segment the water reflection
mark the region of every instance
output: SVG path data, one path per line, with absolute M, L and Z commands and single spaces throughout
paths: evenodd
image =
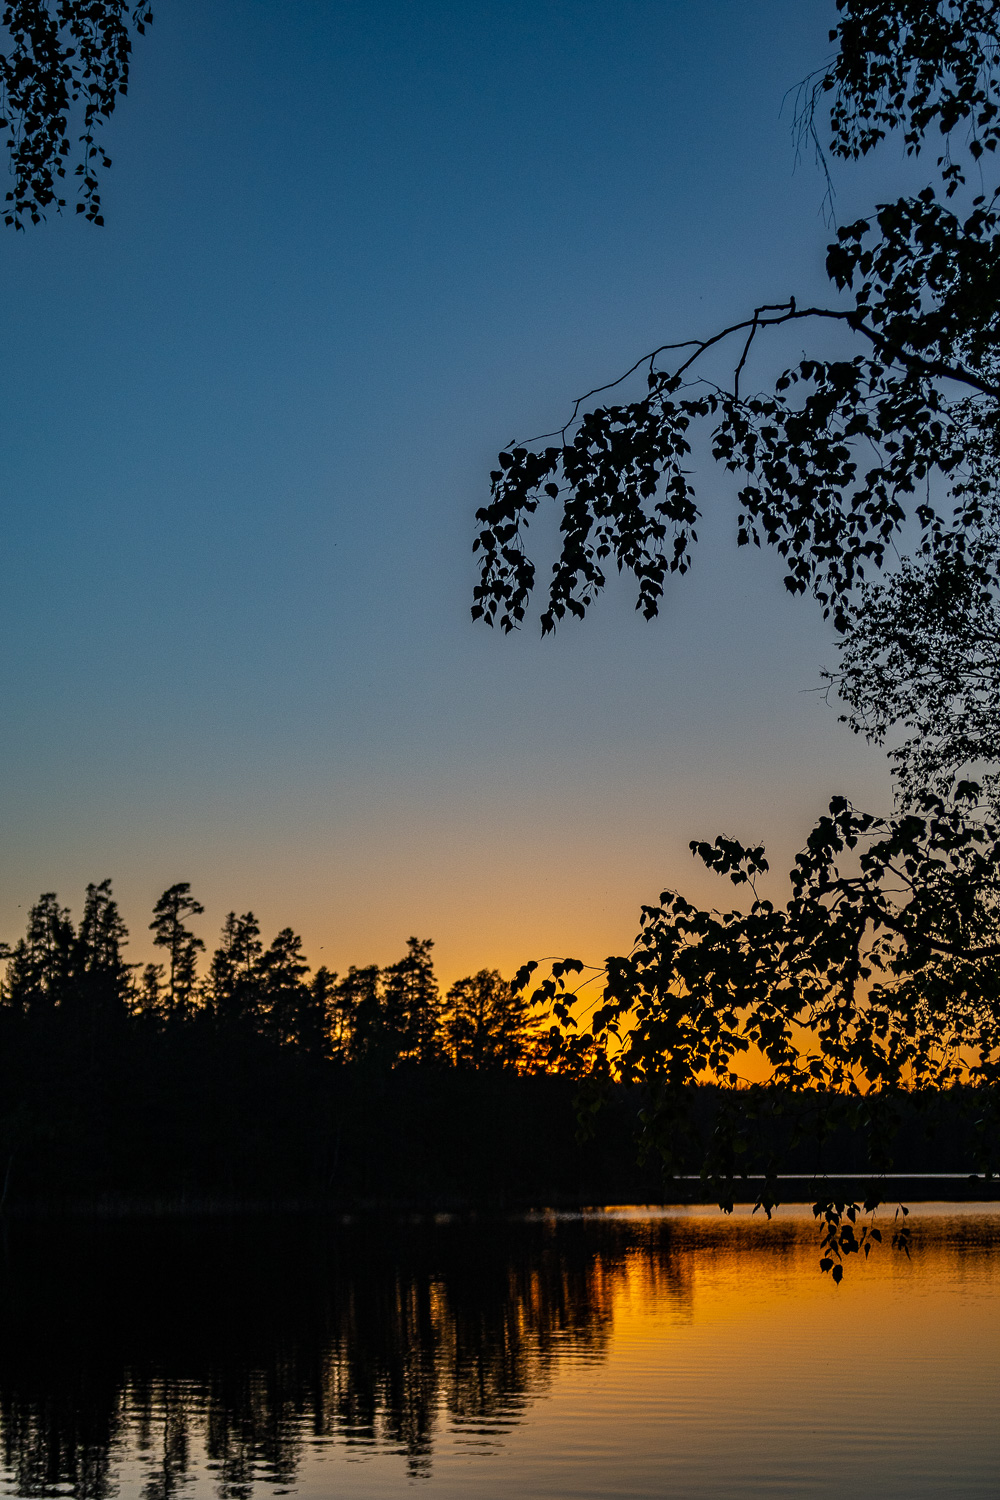
M 162 1226 L 145 1230 L 12 1232 L 8 1239 L 3 1289 L 0 1381 L 3 1459 L 19 1495 L 110 1496 L 112 1461 L 127 1446 L 147 1455 L 149 1498 L 175 1493 L 189 1474 L 195 1427 L 224 1496 L 248 1496 L 255 1478 L 290 1486 L 307 1438 L 339 1438 L 350 1444 L 382 1444 L 404 1452 L 412 1473 L 427 1468 L 441 1414 L 485 1436 L 517 1418 L 563 1356 L 600 1358 L 610 1332 L 612 1283 L 624 1257 L 648 1236 L 635 1226 L 613 1226 L 597 1246 L 585 1225 L 364 1224 L 321 1234 L 298 1225 Z M 666 1228 L 642 1252 L 657 1261 Z
M 484 1449 L 499 1446 L 561 1369 L 603 1362 L 607 1353 L 617 1306 L 629 1286 L 640 1285 L 644 1301 L 683 1326 L 692 1316 L 697 1276 L 721 1267 L 739 1283 L 740 1268 L 765 1257 L 770 1277 L 804 1260 L 815 1267 L 815 1241 L 800 1220 L 780 1220 L 765 1231 L 757 1224 L 663 1218 L 595 1216 L 508 1223 L 366 1223 L 322 1228 L 289 1223 L 168 1224 L 123 1228 L 10 1227 L 4 1248 L 0 1336 L 0 1423 L 8 1490 L 20 1496 L 112 1496 L 123 1464 L 137 1465 L 139 1491 L 150 1500 L 177 1494 L 199 1474 L 220 1497 L 249 1497 L 260 1483 L 285 1491 L 297 1482 L 305 1453 L 323 1445 L 400 1453 L 412 1478 L 427 1476 L 442 1429 Z M 947 1250 L 965 1263 L 994 1250 L 996 1219 L 961 1220 Z

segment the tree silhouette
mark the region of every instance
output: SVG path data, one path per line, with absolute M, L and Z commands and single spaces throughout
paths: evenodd
M 151 1018 L 162 1018 L 164 1011 L 164 968 L 162 964 L 147 963 L 144 967 L 134 995 L 134 1003 L 138 1014 Z
M 333 1031 L 340 1041 L 343 1055 L 352 1061 L 369 1060 L 380 1054 L 383 1034 L 380 987 L 381 970 L 375 964 L 361 968 L 351 965 L 345 975 L 333 986 L 332 997 Z
M 287 927 L 279 932 L 261 958 L 259 967 L 261 1002 L 264 1029 L 282 1045 L 291 1045 L 298 1040 L 304 1018 L 309 1008 L 310 992 L 305 980 L 309 966 L 302 952 L 302 939 Z
M 219 945 L 211 959 L 206 989 L 207 998 L 217 1020 L 224 1026 L 235 1025 L 252 1028 L 258 1026 L 261 1020 L 260 963 L 262 951 L 259 926 L 253 913 L 249 911 L 239 918 L 231 911 L 226 917 Z
M 996 768 L 1000 763 L 1000 718 L 997 713 L 1000 653 L 1000 619 L 994 577 L 1000 546 L 1000 525 L 996 497 L 992 496 L 981 523 L 935 554 L 904 560 L 891 577 L 864 587 L 860 605 L 841 644 L 840 668 L 826 677 L 849 708 L 844 718 L 856 732 L 879 744 L 894 739 L 890 757 L 904 804 L 913 806 L 925 788 L 945 795 L 959 773 L 970 771 L 980 779 L 993 817 L 1000 815 L 1000 788 Z
M 536 1059 L 540 1040 L 538 1024 L 531 1017 L 531 1006 L 523 990 L 516 990 L 495 970 L 484 969 L 455 983 L 447 993 L 445 1030 L 447 1053 L 457 1065 L 481 1070 L 522 1068 Z
M 837 56 L 819 78 L 802 86 L 799 125 L 818 142 L 821 105 L 829 98 L 829 151 L 844 160 L 867 156 L 890 131 L 901 131 L 907 152 L 918 155 L 932 126 L 943 138 L 936 179 L 916 195 L 879 206 L 873 216 L 839 228 L 825 255 L 834 305 L 803 305 L 793 296 L 714 333 L 659 345 L 619 378 L 579 399 L 562 430 L 500 454 L 489 505 L 477 512 L 482 569 L 472 614 L 510 630 L 522 623 L 537 573 L 523 546 L 531 518 L 547 498 L 560 503 L 562 541 L 541 619 L 543 634 L 568 614 L 582 617 L 606 582 L 607 564 L 634 575 L 641 612 L 656 615 L 667 575 L 687 572 L 696 538 L 697 491 L 687 467 L 693 434 L 705 422 L 713 458 L 738 480 L 737 542 L 775 547 L 785 562 L 785 585 L 793 594 L 811 590 L 841 630 L 851 621 L 857 584 L 887 561 L 905 525 L 917 526 L 920 550 L 936 554 L 980 523 L 993 488 L 1000 373 L 996 366 L 997 301 L 994 288 L 998 221 L 994 196 L 981 184 L 986 158 L 1000 140 L 999 23 L 997 6 L 974 0 L 914 0 L 902 8 L 884 0 L 838 0 Z M 853 336 L 857 350 L 847 359 L 818 349 L 784 371 L 768 392 L 747 395 L 750 359 L 764 334 L 794 324 Z M 646 393 L 632 401 L 587 407 L 591 397 L 616 388 L 644 369 Z M 735 351 L 728 386 L 716 384 L 712 362 L 731 345 Z M 938 479 L 945 502 L 933 503 L 927 488 Z
M 134 967 L 125 961 L 127 935 L 108 880 L 88 886 L 78 927 L 53 892 L 30 908 L 27 934 L 7 953 L 0 1002 L 0 1211 L 71 1203 L 84 1209 L 110 1197 L 127 1204 L 152 1198 L 240 1206 L 249 1201 L 322 1206 L 355 1202 L 505 1197 L 587 1192 L 649 1201 L 648 1175 L 629 1166 L 625 1150 L 628 1126 L 620 1111 L 610 1113 L 615 1151 L 581 1149 L 576 1137 L 569 1080 L 522 1076 L 543 1071 L 541 1054 L 523 1022 L 525 1001 L 483 970 L 472 1027 L 455 1032 L 466 1049 L 456 1060 L 434 975 L 429 940 L 410 939 L 404 958 L 388 970 L 352 967 L 343 979 L 322 968 L 311 978 L 299 935 L 284 927 L 263 952 L 253 914 L 229 915 L 203 985 L 195 973 L 198 943 L 187 923 L 201 909 L 185 884 L 171 887 L 157 904 L 152 928 L 167 961 Z
M 306 1051 L 316 1056 L 331 1057 L 341 1061 L 346 1057 L 349 1039 L 345 1032 L 343 1014 L 336 1003 L 336 987 L 337 975 L 324 966 L 316 970 L 309 987 L 309 997 L 302 1020 L 300 1043 Z
M 397 1060 L 414 1061 L 425 1064 L 437 1061 L 441 1052 L 440 1024 L 442 1007 L 431 955 L 433 940 L 410 937 L 407 941 L 407 953 L 402 959 L 387 968 L 382 974 L 382 1020 L 385 1050 Z
M 675 1169 L 693 1138 L 691 1084 L 721 1080 L 731 1092 L 699 1160 L 725 1204 L 751 1157 L 768 1178 L 759 1201 L 773 1204 L 781 1138 L 761 1127 L 775 1100 L 738 1087 L 738 1060 L 755 1046 L 783 1094 L 811 1094 L 816 1108 L 795 1118 L 819 1143 L 839 1119 L 852 1118 L 869 1143 L 873 1177 L 892 1163 L 893 1092 L 969 1081 L 995 1102 L 1000 1076 L 1000 826 L 974 777 L 996 759 L 1000 672 L 994 619 L 1000 571 L 995 488 L 1000 457 L 1000 211 L 989 164 L 1000 139 L 1000 6 L 990 0 L 839 0 L 834 61 L 799 87 L 799 141 L 847 162 L 896 137 L 914 158 L 937 139 L 935 168 L 926 186 L 838 229 L 826 252 L 831 302 L 762 304 L 725 329 L 661 343 L 622 376 L 578 399 L 562 430 L 501 452 L 475 542 L 482 564 L 472 615 L 509 631 L 522 624 L 537 581 L 524 536 L 541 505 L 559 507 L 561 540 L 541 615 L 542 634 L 588 611 L 612 566 L 634 577 L 641 613 L 656 616 L 668 577 L 688 571 L 697 539 L 699 484 L 689 460 L 699 429 L 717 465 L 735 478 L 738 544 L 776 549 L 791 593 L 811 592 L 842 635 L 842 670 L 831 679 L 847 699 L 854 728 L 879 740 L 900 726 L 910 735 L 896 752 L 898 813 L 878 819 L 835 797 L 791 871 L 792 901 L 778 910 L 757 889 L 768 867 L 763 849 L 725 838 L 691 844 L 694 854 L 750 895 L 749 911 L 703 912 L 672 891 L 645 908 L 633 951 L 608 960 L 604 1000 L 586 1033 L 576 1032 L 566 979 L 582 966 L 563 960 L 535 994 L 554 1005 L 566 1029 L 565 1052 L 602 1048 L 593 1076 L 641 1080 L 650 1096 L 642 1130 Z M 751 389 L 752 362 L 763 339 L 793 328 L 815 346 L 762 391 Z M 842 1254 L 858 1248 L 851 1204 L 820 1201 L 826 1231 L 824 1266 L 840 1278 Z M 914 554 L 891 572 L 896 551 L 913 538 Z M 643 373 L 645 390 L 633 397 L 624 383 Z M 526 965 L 516 986 L 528 985 L 536 966 Z M 987 1131 L 982 1165 L 993 1165 Z
M 308 982 L 300 986 L 297 998 L 294 1039 L 300 1050 L 315 1059 L 325 1059 L 333 1055 L 333 1043 L 331 1034 L 332 1014 L 332 991 L 336 976 L 321 967 Z
M 73 953 L 73 999 L 92 1018 L 122 1017 L 129 1012 L 132 993 L 132 968 L 125 962 L 122 951 L 128 942 L 127 930 L 111 892 L 111 881 L 107 879 L 99 883 L 87 885 L 84 907 Z
M 190 883 L 182 882 L 169 887 L 158 900 L 153 910 L 153 919 L 149 925 L 154 935 L 154 945 L 166 949 L 168 955 L 165 1000 L 166 1013 L 171 1018 L 185 1015 L 192 1007 L 197 977 L 197 953 L 204 950 L 204 943 L 185 926 L 185 918 L 203 914 L 204 907 L 190 895 Z
M 132 968 L 122 957 L 129 935 L 111 892 L 111 880 L 87 885 L 83 912 L 78 930 L 74 932 L 69 910 L 61 906 L 55 893 L 45 893 L 29 911 L 26 935 L 17 942 L 10 954 L 3 994 L 6 1006 L 23 1015 L 37 1016 L 58 1011 L 98 1024 L 129 1014 L 133 995 Z
M 60 906 L 56 894 L 50 892 L 42 895 L 29 911 L 26 936 L 16 942 L 7 971 L 5 990 L 6 1003 L 15 1010 L 27 1014 L 54 1010 L 65 1000 L 71 979 L 75 943 L 69 910 Z

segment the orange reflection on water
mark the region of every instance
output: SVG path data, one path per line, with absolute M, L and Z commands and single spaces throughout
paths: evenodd
M 732 1219 L 700 1210 L 675 1214 L 672 1253 L 664 1257 L 639 1245 L 625 1256 L 612 1294 L 612 1340 L 603 1366 L 568 1368 L 531 1428 L 514 1438 L 524 1482 L 544 1471 L 549 1492 L 568 1495 L 709 1495 L 838 1494 L 861 1479 L 881 1496 L 1000 1493 L 1000 1221 L 996 1206 L 925 1205 L 913 1209 L 911 1258 L 883 1245 L 867 1263 L 852 1263 L 840 1288 L 819 1272 L 816 1229 L 809 1210 L 785 1210 L 770 1224 L 743 1211 Z M 655 1240 L 657 1220 L 649 1220 L 650 1245 Z M 891 1233 L 891 1212 L 882 1224 Z
M 808 1208 L 780 1210 L 772 1223 L 741 1209 L 731 1218 L 703 1209 L 627 1209 L 487 1220 L 425 1218 L 327 1223 L 158 1224 L 154 1230 L 91 1229 L 74 1237 L 14 1225 L 0 1279 L 0 1432 L 6 1493 L 158 1498 L 173 1493 L 234 1500 L 289 1491 L 319 1497 L 389 1497 L 414 1484 L 428 1496 L 592 1498 L 838 1495 L 860 1481 L 882 1498 L 1000 1493 L 1000 1205 L 927 1205 L 914 1208 L 910 1259 L 882 1245 L 867 1263 L 853 1261 L 840 1287 L 819 1272 L 818 1230 Z

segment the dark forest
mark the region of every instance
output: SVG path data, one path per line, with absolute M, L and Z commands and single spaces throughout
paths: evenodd
M 658 1177 L 638 1168 L 625 1115 L 605 1123 L 600 1143 L 578 1141 L 574 1079 L 550 1064 L 547 1021 L 495 971 L 481 970 L 441 993 L 434 971 L 431 940 L 410 938 L 402 959 L 388 966 L 351 966 L 342 977 L 323 967 L 311 972 L 299 936 L 286 927 L 266 946 L 253 913 L 227 915 L 218 947 L 209 955 L 189 924 L 204 910 L 184 883 L 170 887 L 155 905 L 150 926 L 163 962 L 132 966 L 124 957 L 128 936 L 108 880 L 88 886 L 79 924 L 50 892 L 30 909 L 26 933 L 7 953 L 0 1020 L 5 1207 L 161 1199 L 198 1204 L 460 1200 L 536 1201 L 556 1192 L 572 1196 L 648 1190 Z
M 715 1140 L 726 1137 L 730 1090 L 691 1086 L 686 1123 L 669 1136 L 648 1131 L 650 1088 L 611 1081 L 603 1053 L 490 969 L 465 977 L 442 994 L 434 972 L 431 939 L 409 938 L 404 956 L 391 965 L 311 970 L 298 935 L 286 927 L 266 947 L 253 913 L 227 915 L 218 947 L 209 955 L 190 925 L 204 910 L 184 882 L 168 888 L 154 906 L 150 928 L 163 962 L 133 966 L 125 957 L 128 934 L 108 881 L 88 886 L 79 923 L 51 892 L 30 908 L 26 934 L 8 949 L 0 1015 L 4 1211 L 82 1209 L 108 1212 L 286 1208 L 518 1206 L 560 1203 L 666 1201 L 719 1196 L 718 1172 L 706 1168 Z M 864 1132 L 828 1096 L 749 1086 L 740 1101 L 753 1120 L 741 1160 L 729 1163 L 729 1194 L 754 1197 L 778 1158 L 814 1194 L 836 1174 L 907 1173 L 911 1192 L 922 1174 L 969 1172 L 982 1165 L 982 1101 L 961 1088 L 881 1101 L 892 1113 L 893 1158 L 872 1159 Z M 951 1185 L 935 1182 L 934 1194 L 988 1190 L 960 1175 Z

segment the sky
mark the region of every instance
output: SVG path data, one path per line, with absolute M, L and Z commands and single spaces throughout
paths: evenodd
M 671 586 L 660 620 L 644 623 L 626 581 L 611 588 L 590 617 L 542 641 L 534 621 L 513 638 L 471 623 L 474 517 L 500 446 L 561 424 L 576 398 L 664 340 L 706 332 L 788 294 L 825 296 L 823 182 L 812 161 L 796 163 L 787 90 L 826 59 L 833 5 L 741 0 L 295 0 L 162 0 L 135 50 L 129 95 L 105 130 L 104 230 L 69 215 L 0 239 L 0 295 L 6 375 L 0 418 L 0 693 L 0 940 L 15 940 L 38 893 L 54 889 L 78 915 L 86 882 L 112 877 L 138 960 L 149 958 L 149 909 L 165 886 L 186 879 L 207 909 L 197 928 L 211 949 L 227 911 L 255 911 L 266 935 L 293 925 L 314 964 L 391 963 L 411 934 L 433 938 L 441 978 L 568 953 L 595 964 L 632 944 L 640 906 L 667 886 L 727 906 L 733 889 L 693 864 L 687 841 L 719 834 L 766 842 L 776 870 L 784 869 L 834 792 L 884 811 L 892 798 L 883 754 L 852 737 L 818 689 L 836 648 L 815 604 L 787 596 L 776 557 L 736 550 L 733 484 L 704 465 L 699 483 L 705 515 L 692 574 Z M 837 213 L 852 218 L 888 191 L 883 166 L 838 173 Z

